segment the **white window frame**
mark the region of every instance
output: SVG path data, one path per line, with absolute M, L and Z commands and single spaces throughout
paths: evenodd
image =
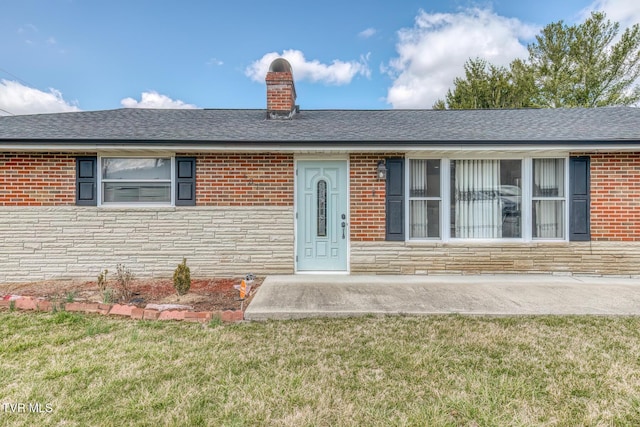
M 442 225 L 444 208 L 443 183 L 443 167 L 444 160 L 440 157 L 428 156 L 426 157 L 414 157 L 406 159 L 407 165 L 406 164 L 405 184 L 407 200 L 405 209 L 406 239 L 412 241 L 441 241 L 443 238 L 443 229 Z M 411 169 L 410 164 L 412 160 L 440 160 L 440 197 L 410 197 L 411 175 Z M 410 223 L 411 216 L 410 209 L 411 201 L 439 201 L 439 218 L 440 222 L 439 227 L 440 228 L 439 233 L 440 237 L 411 237 Z
M 488 155 L 484 153 L 467 153 L 458 156 L 432 155 L 425 153 L 424 155 L 406 156 L 405 178 L 405 242 L 471 242 L 478 243 L 487 242 L 491 243 L 504 242 L 565 242 L 569 240 L 569 153 L 510 154 L 506 153 Z M 521 187 L 522 191 L 521 218 L 521 237 L 515 238 L 475 239 L 451 237 L 450 227 L 451 221 L 451 162 L 455 160 L 469 160 L 467 159 L 490 160 L 520 160 L 522 177 Z M 565 187 L 564 205 L 563 210 L 565 232 L 563 238 L 533 238 L 533 217 L 532 213 L 533 205 L 533 159 L 545 159 L 543 158 L 564 159 Z M 423 199 L 410 197 L 410 160 L 425 160 L 427 159 L 440 159 L 441 174 L 440 181 L 440 238 L 410 238 L 410 200 Z
M 107 155 L 98 155 L 97 176 L 97 194 L 98 206 L 109 207 L 148 207 L 152 208 L 157 207 L 171 207 L 175 206 L 175 155 L 160 154 L 140 155 L 129 155 L 109 154 Z M 119 202 L 104 202 L 103 197 L 103 182 L 117 182 L 122 180 L 103 180 L 102 171 L 103 159 L 121 159 L 157 159 L 161 158 L 170 160 L 170 180 L 144 180 L 144 179 L 132 181 L 137 183 L 152 182 L 170 182 L 170 202 L 155 202 L 143 203 L 137 202 L 133 203 Z
M 524 189 L 526 178 L 525 157 L 511 155 L 481 156 L 464 155 L 450 158 L 449 163 L 448 175 L 446 179 L 448 185 L 447 200 L 447 204 L 449 215 L 448 221 L 446 225 L 450 241 L 455 242 L 519 242 L 525 240 L 525 230 L 526 226 L 523 222 L 527 220 L 524 213 L 527 208 L 527 199 L 525 198 Z M 454 161 L 461 161 L 464 160 L 511 160 L 520 161 L 522 182 L 520 187 L 522 192 L 521 196 L 522 200 L 520 209 L 521 233 L 521 237 L 481 238 L 467 238 L 453 237 L 450 235 L 451 231 L 451 219 L 450 215 L 452 202 L 451 197 L 451 163 Z
M 529 222 L 530 240 L 537 242 L 540 241 L 568 241 L 569 227 L 569 216 L 568 212 L 569 196 L 569 180 L 570 176 L 569 165 L 569 160 L 568 156 L 558 156 L 554 157 L 550 156 L 533 156 L 529 158 L 530 165 L 530 180 L 528 189 L 530 193 L 529 199 L 531 205 L 528 213 L 530 217 Z M 551 197 L 533 196 L 533 186 L 534 182 L 533 171 L 533 159 L 563 159 L 564 173 L 564 196 Z M 534 225 L 533 222 L 533 206 L 534 202 L 539 200 L 544 200 L 563 201 L 563 218 L 564 236 L 561 238 L 533 238 L 533 232 Z

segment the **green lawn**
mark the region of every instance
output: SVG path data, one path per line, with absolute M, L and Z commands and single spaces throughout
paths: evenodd
M 364 318 L 211 325 L 176 322 L 142 322 L 66 313 L 32 313 L 1 311 L 0 324 L 0 425 L 63 425 L 67 426 L 108 425 L 252 426 L 435 425 L 465 426 L 546 425 L 640 425 L 640 317 L 518 317 L 496 318 L 451 316 Z M 39 403 L 42 413 L 14 412 L 11 405 Z

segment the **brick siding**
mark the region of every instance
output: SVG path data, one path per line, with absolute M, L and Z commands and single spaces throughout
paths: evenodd
M 75 204 L 75 156 L 67 154 L 53 153 L 40 153 L 36 154 L 20 153 L 0 153 L 0 206 L 58 206 Z
M 190 208 L 99 208 L 75 207 L 75 154 L 49 153 L 0 153 L 0 256 L 5 281 L 59 277 L 85 277 L 120 262 L 140 266 L 139 275 L 168 275 L 185 255 L 199 274 L 289 273 L 293 271 L 293 241 L 294 166 L 292 154 L 265 153 L 251 154 L 197 154 L 197 206 Z M 402 155 L 395 153 L 352 153 L 350 157 L 351 269 L 353 273 L 403 273 L 407 274 L 501 272 L 539 272 L 640 275 L 640 153 L 571 153 L 591 156 L 591 242 L 495 242 L 489 243 L 385 242 L 385 182 L 376 178 L 377 161 Z
M 285 154 L 217 154 L 197 156 L 197 204 L 205 206 L 293 206 L 293 156 Z M 30 154 L 26 153 L 0 153 L 0 206 L 66 206 L 75 204 L 75 154 L 47 153 Z
M 591 157 L 591 235 L 593 241 L 640 241 L 640 153 L 572 153 L 572 155 L 587 155 Z M 376 170 L 377 162 L 387 157 L 395 157 L 392 153 L 384 154 L 351 154 L 351 241 L 383 241 L 385 237 L 385 183 L 376 178 Z
M 370 154 L 360 153 L 355 153 L 350 155 L 350 195 L 351 199 L 350 210 L 350 229 L 351 241 L 385 241 L 385 198 L 386 194 L 385 181 L 377 179 L 377 166 L 379 161 L 391 157 L 403 157 L 403 154 L 391 153 Z
M 296 92 L 292 73 L 283 71 L 281 72 L 270 72 L 267 73 L 265 80 L 267 88 L 267 110 L 270 112 L 290 112 L 295 108 Z
M 591 236 L 593 241 L 640 241 L 640 153 L 624 153 L 588 154 L 591 159 Z
M 206 206 L 293 206 L 294 176 L 293 155 L 287 154 L 213 154 L 197 156 L 196 164 L 196 204 Z

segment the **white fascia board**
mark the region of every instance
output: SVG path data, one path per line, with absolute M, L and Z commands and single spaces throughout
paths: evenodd
M 321 153 L 378 152 L 398 152 L 415 153 L 423 151 L 446 153 L 459 152 L 532 152 L 540 151 L 575 152 L 579 151 L 590 152 L 633 152 L 640 151 L 640 140 L 626 143 L 616 142 L 593 143 L 569 142 L 550 143 L 545 142 L 521 143 L 516 142 L 494 143 L 428 143 L 386 143 L 372 142 L 370 145 L 366 143 L 329 143 L 319 142 L 297 143 L 251 143 L 243 142 L 216 144 L 203 144 L 181 143 L 177 144 L 129 143 L 42 143 L 0 142 L 0 152 L 66 152 L 137 153 L 178 152 L 182 153 L 253 152 Z

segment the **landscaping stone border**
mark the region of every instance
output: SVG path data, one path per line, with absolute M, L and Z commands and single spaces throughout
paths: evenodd
M 126 317 L 137 320 L 170 320 L 205 323 L 215 319 L 219 319 L 224 322 L 238 322 L 244 320 L 244 314 L 242 310 L 207 311 L 197 312 L 189 310 L 161 310 L 141 308 L 133 305 L 89 303 L 83 302 L 69 302 L 60 304 L 62 311 L 75 312 L 117 316 Z M 48 312 L 54 310 L 57 306 L 45 299 L 21 296 L 8 295 L 0 299 L 0 309 L 5 308 L 9 309 L 12 307 L 19 310 L 28 310 Z

